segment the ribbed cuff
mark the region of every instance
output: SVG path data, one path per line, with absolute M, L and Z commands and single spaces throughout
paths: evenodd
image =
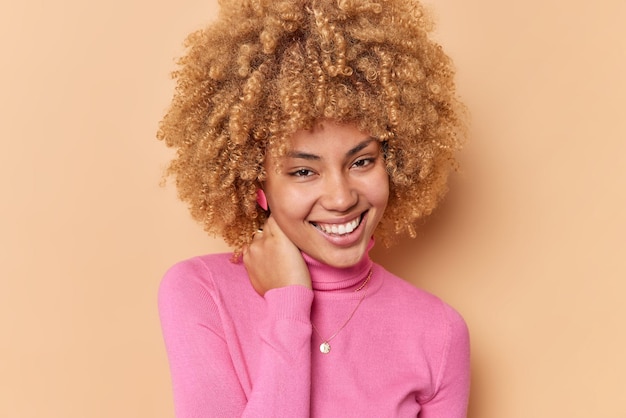
M 267 303 L 267 309 L 268 318 L 276 320 L 285 319 L 295 320 L 306 323 L 310 323 L 310 313 L 314 295 L 312 290 L 304 286 L 298 285 L 293 285 L 269 290 L 264 297 Z

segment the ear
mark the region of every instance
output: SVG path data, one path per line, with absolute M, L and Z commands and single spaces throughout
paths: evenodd
M 263 190 L 259 188 L 257 191 L 257 203 L 263 210 L 268 211 L 268 207 L 267 200 L 266 196 Z

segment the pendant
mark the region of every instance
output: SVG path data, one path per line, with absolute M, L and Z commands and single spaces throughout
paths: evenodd
M 325 342 L 322 343 L 319 348 L 320 348 L 320 352 L 324 354 L 328 354 L 329 353 L 331 348 L 329 343 L 325 341 Z

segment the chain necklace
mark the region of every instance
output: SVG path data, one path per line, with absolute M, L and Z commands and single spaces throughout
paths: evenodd
M 331 351 L 330 341 L 338 335 L 346 326 L 352 318 L 367 295 L 367 289 L 366 287 L 370 280 L 372 275 L 373 270 L 370 269 L 366 278 L 362 284 L 354 291 L 358 292 L 365 288 L 362 296 L 353 310 L 346 320 L 337 331 L 328 338 L 323 338 L 315 325 L 312 322 L 312 327 L 315 332 L 322 342 L 322 343 L 319 347 L 321 353 L 327 354 Z

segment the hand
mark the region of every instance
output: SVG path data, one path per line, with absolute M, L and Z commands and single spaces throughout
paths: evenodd
M 262 231 L 257 232 L 253 238 L 252 243 L 243 251 L 243 261 L 248 273 L 253 288 L 262 296 L 269 290 L 292 285 L 301 285 L 311 289 L 310 274 L 299 249 L 291 242 L 272 217 L 271 215 L 266 222 Z

